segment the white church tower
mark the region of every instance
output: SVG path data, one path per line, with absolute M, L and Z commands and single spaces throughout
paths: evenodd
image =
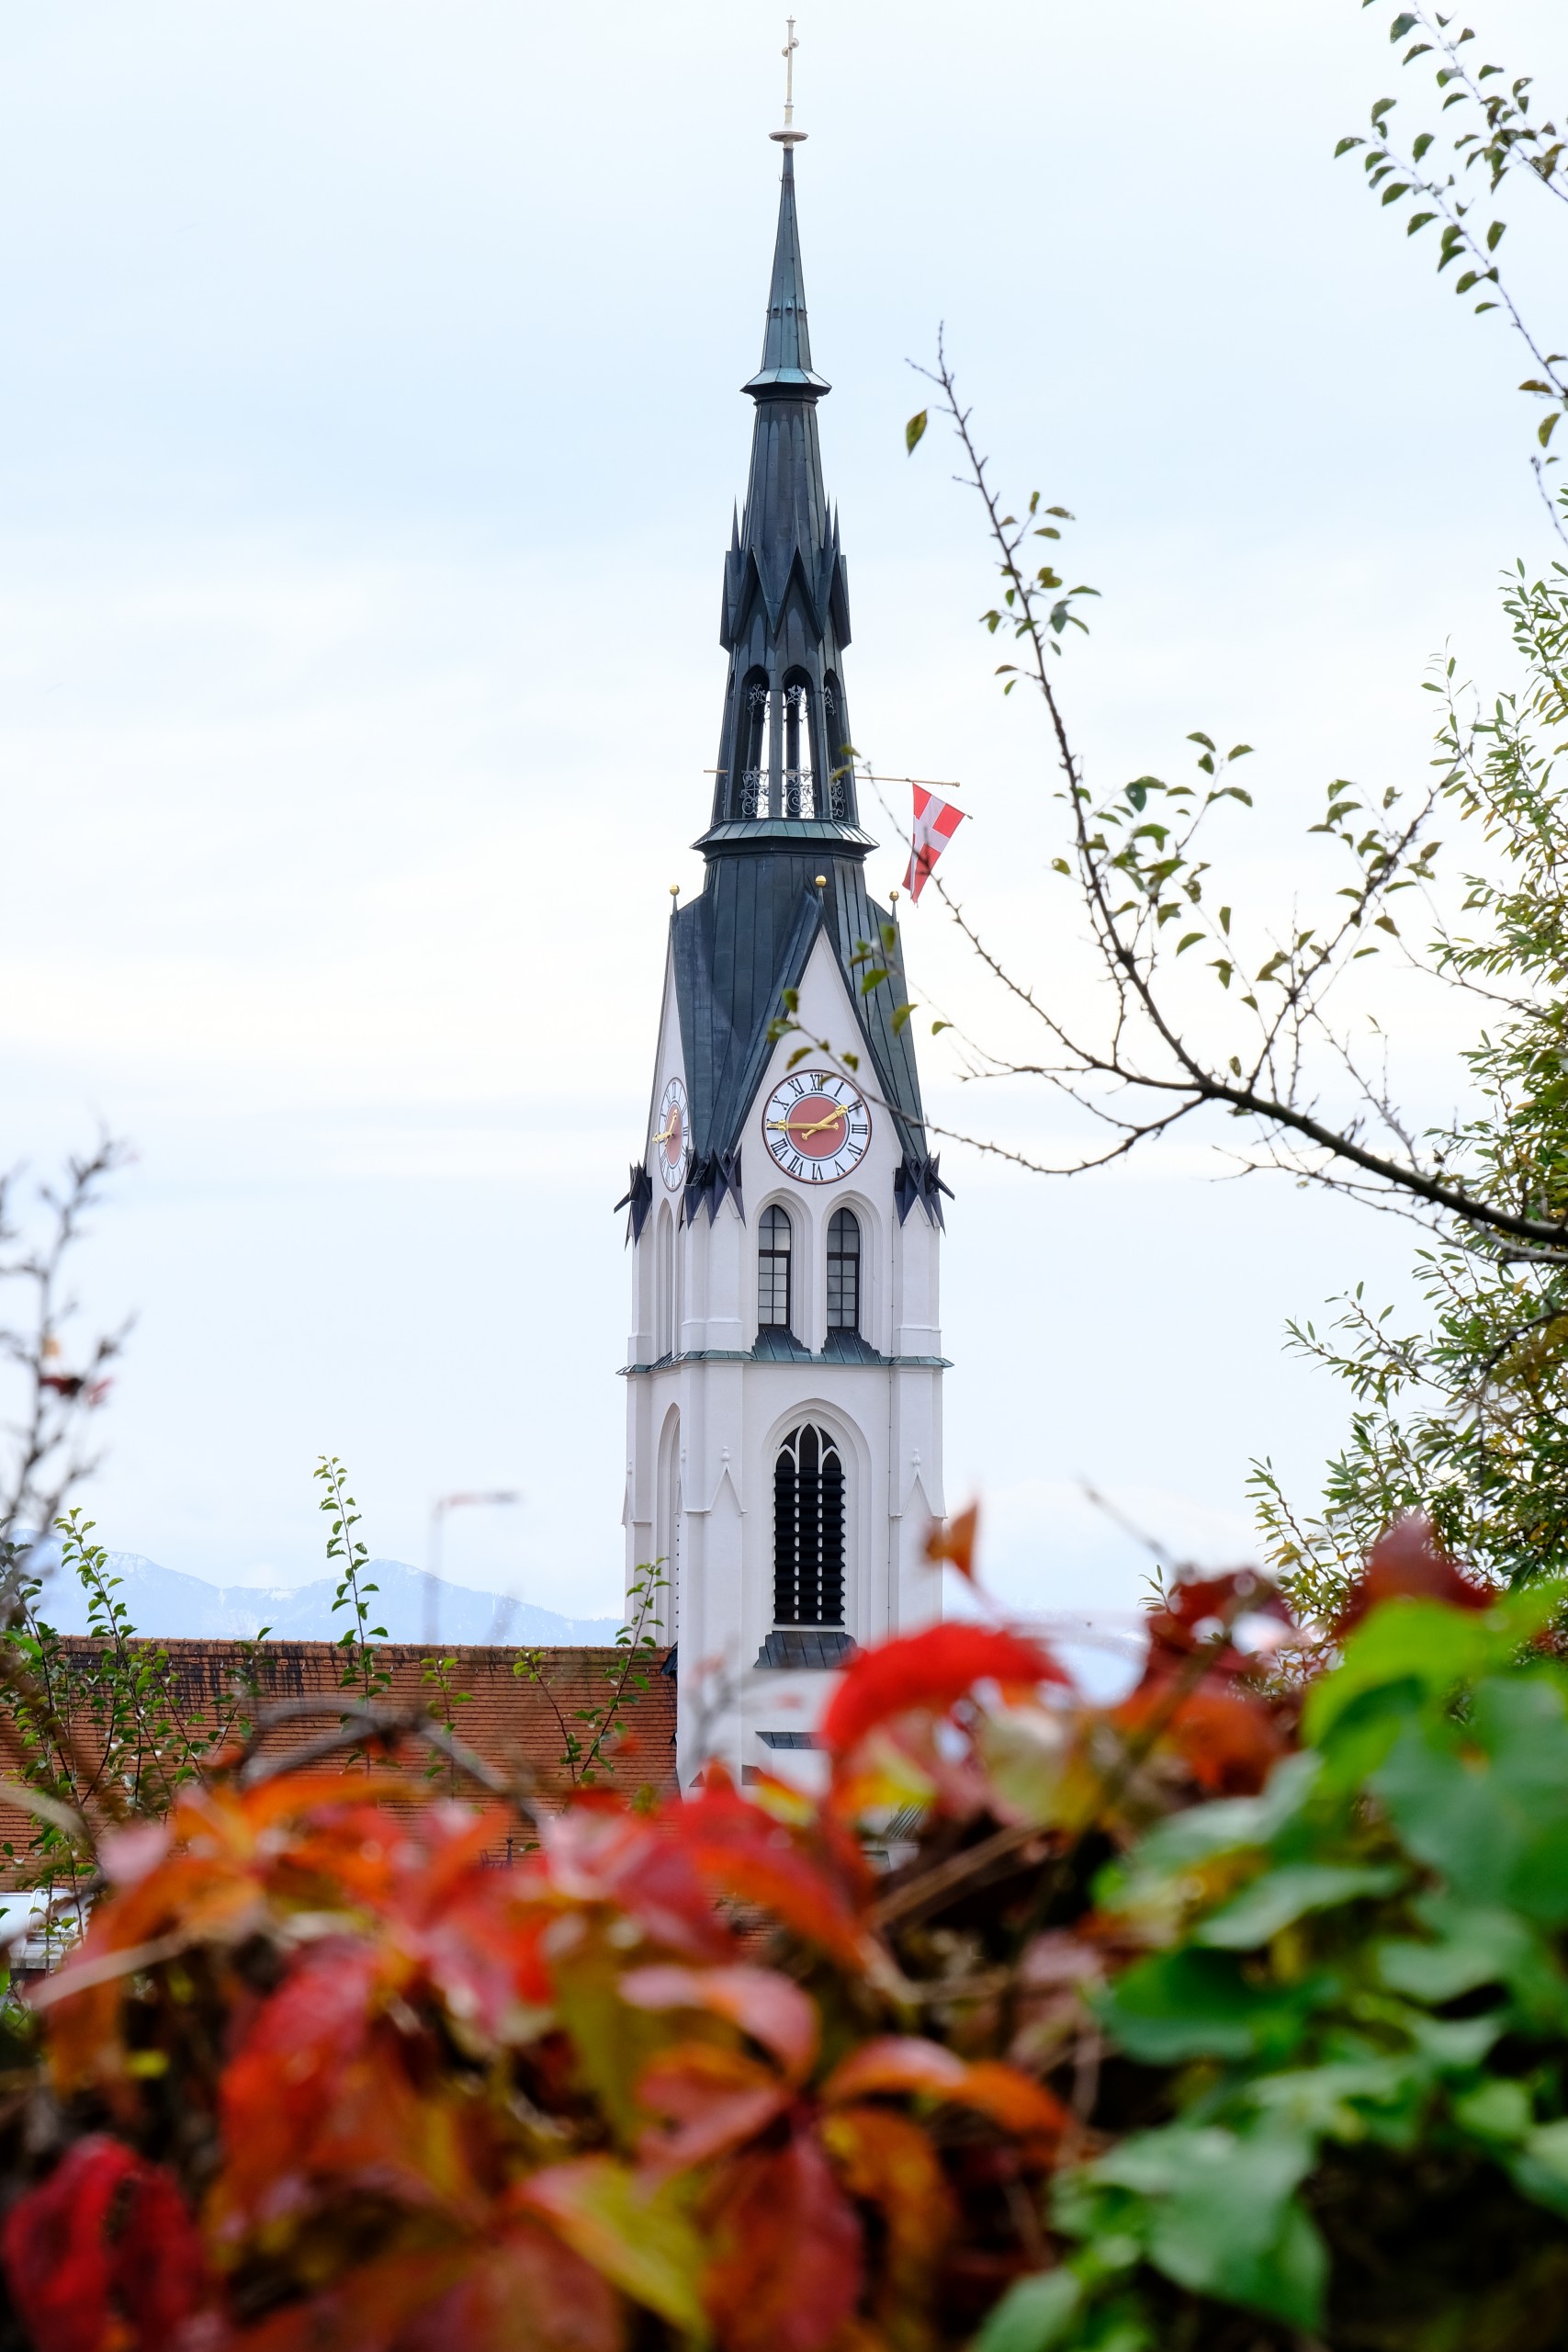
M 923 1558 L 930 1524 L 943 1514 L 939 1274 L 942 1186 L 926 1138 L 910 1028 L 892 1019 L 907 992 L 892 910 L 867 899 L 863 863 L 874 844 L 859 824 L 842 661 L 851 634 L 845 566 L 823 486 L 816 410 L 829 386 L 812 370 L 795 213 L 793 130 L 785 129 L 778 230 L 761 368 L 745 386 L 756 412 L 747 502 L 725 563 L 720 636 L 729 664 L 702 895 L 672 913 L 646 1147 L 626 1201 L 635 1246 L 625 1517 L 628 1584 L 653 1561 L 669 1579 L 660 1611 L 679 1679 L 678 1768 L 682 1786 L 713 1756 L 740 1779 L 763 1767 L 799 1781 L 815 1775 L 813 1727 L 841 1664 L 855 1649 L 940 1612 L 939 1576 Z M 793 990 L 803 1029 L 835 1050 L 794 1060 L 799 1037 L 770 1035 Z M 861 993 L 870 961 L 889 970 L 886 984 Z

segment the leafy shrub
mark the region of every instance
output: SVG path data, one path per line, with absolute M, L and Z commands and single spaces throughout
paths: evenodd
M 175 1792 L 168 1820 L 111 1826 L 95 1841 L 103 1888 L 81 1947 L 9 2019 L 3 2251 L 16 2342 L 60 2352 L 536 2347 L 553 2352 L 711 2344 L 728 2352 L 1017 2352 L 1460 2346 L 1515 2352 L 1558 2344 L 1568 2262 L 1568 1683 L 1545 1586 L 1500 1598 L 1468 1582 L 1410 1525 L 1380 1545 L 1320 1672 L 1271 1588 L 1248 1574 L 1180 1583 L 1154 1613 L 1144 1679 L 1119 1705 L 1089 1705 L 1049 1652 L 1015 1628 L 951 1623 L 868 1651 L 845 1674 L 821 1727 L 831 1772 L 819 1800 L 770 1780 L 739 1792 L 720 1770 L 650 1815 L 604 1788 L 515 1789 L 479 1808 L 437 1801 L 383 1724 L 368 1772 L 300 1769 L 234 1746 Z M 864 1853 L 919 1815 L 910 1860 L 877 1874 Z

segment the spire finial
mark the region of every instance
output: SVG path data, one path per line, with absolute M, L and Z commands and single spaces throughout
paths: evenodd
M 769 134 L 772 139 L 788 149 L 804 141 L 808 135 L 793 128 L 793 58 L 799 45 L 795 30 L 795 19 L 792 15 L 786 20 L 787 30 L 786 42 L 782 53 L 786 68 L 786 82 L 783 129 Z

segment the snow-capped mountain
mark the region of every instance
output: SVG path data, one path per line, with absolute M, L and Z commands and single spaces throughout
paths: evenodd
M 162 1638 L 253 1637 L 265 1628 L 270 1639 L 330 1641 L 342 1635 L 349 1622 L 344 1612 L 332 1612 L 336 1577 L 324 1577 L 299 1587 L 217 1586 L 133 1554 L 110 1553 L 109 1573 L 119 1579 L 118 1591 L 138 1633 Z M 444 1645 L 498 1643 L 549 1646 L 611 1644 L 619 1626 L 615 1618 L 572 1619 L 541 1607 L 437 1579 L 436 1639 Z M 372 1625 L 383 1626 L 393 1642 L 423 1643 L 427 1639 L 426 1579 L 423 1572 L 397 1560 L 370 1561 L 364 1578 L 380 1588 L 370 1599 Z M 58 1546 L 51 1544 L 33 1553 L 37 1569 L 47 1571 L 39 1612 L 62 1633 L 88 1632 L 86 1596 L 74 1574 L 60 1568 Z

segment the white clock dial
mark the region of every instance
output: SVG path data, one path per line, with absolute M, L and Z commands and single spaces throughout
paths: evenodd
M 871 1114 L 863 1098 L 850 1080 L 827 1069 L 795 1071 L 781 1082 L 768 1097 L 762 1114 L 763 1136 L 770 1157 L 788 1175 L 806 1185 L 836 1182 L 852 1172 L 863 1158 L 871 1139 Z
M 688 1100 L 685 1088 L 680 1077 L 671 1077 L 663 1092 L 652 1141 L 660 1171 L 666 1188 L 671 1192 L 679 1191 L 685 1182 L 689 1146 Z

